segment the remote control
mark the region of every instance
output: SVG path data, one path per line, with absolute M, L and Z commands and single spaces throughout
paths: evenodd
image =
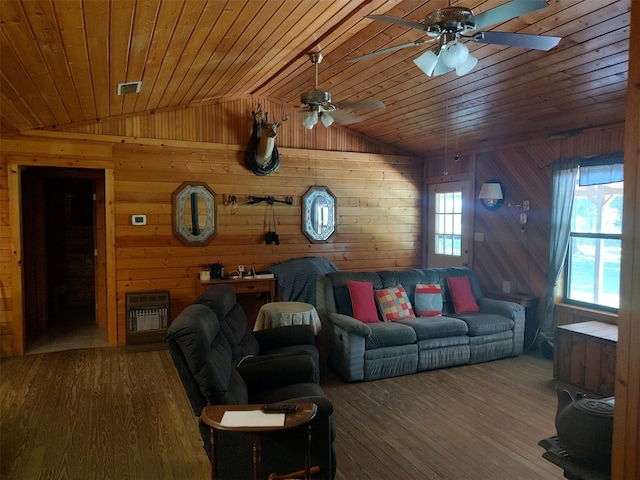
M 262 407 L 262 411 L 266 413 L 292 413 L 297 411 L 297 406 L 293 404 L 267 404 Z

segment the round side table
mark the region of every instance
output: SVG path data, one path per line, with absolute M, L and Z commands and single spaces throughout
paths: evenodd
M 321 328 L 321 322 L 317 312 L 314 306 L 308 303 L 300 302 L 274 302 L 263 305 L 258 314 L 254 327 L 254 331 L 284 326 L 299 325 L 311 325 L 316 336 Z

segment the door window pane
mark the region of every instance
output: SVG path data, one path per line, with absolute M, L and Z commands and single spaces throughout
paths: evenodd
M 461 256 L 462 209 L 462 192 L 435 193 L 435 223 L 434 227 L 435 243 L 435 253 L 440 255 Z

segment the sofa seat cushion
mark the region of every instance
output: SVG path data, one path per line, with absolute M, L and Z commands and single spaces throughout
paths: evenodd
M 432 317 L 420 317 L 402 320 L 397 323 L 409 326 L 416 332 L 417 341 L 428 339 L 461 336 L 467 335 L 468 331 L 467 323 L 462 320 L 455 318 L 438 316 Z
M 431 349 L 445 348 L 463 345 L 469 345 L 470 341 L 470 337 L 463 335 L 461 336 L 456 336 L 436 338 L 422 340 L 418 342 L 418 346 L 420 350 Z
M 371 334 L 365 339 L 365 350 L 403 345 L 415 343 L 417 339 L 415 330 L 409 326 L 396 322 L 380 322 L 376 324 L 368 324 L 371 329 Z
M 468 325 L 468 335 L 472 337 L 478 336 L 489 335 L 502 332 L 511 331 L 514 326 L 514 321 L 511 319 L 500 315 L 484 313 L 478 313 L 456 314 L 450 313 L 449 316 L 463 320 Z
M 418 346 L 414 344 L 380 348 L 371 350 L 365 350 L 364 355 L 364 380 L 367 381 L 415 373 L 418 366 Z
M 470 345 L 483 345 L 496 342 L 501 342 L 505 340 L 511 340 L 513 337 L 513 331 L 505 331 L 492 334 L 479 336 L 475 337 L 470 337 L 469 340 Z

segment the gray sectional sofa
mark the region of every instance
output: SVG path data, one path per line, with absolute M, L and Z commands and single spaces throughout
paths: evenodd
M 356 272 L 337 271 L 318 277 L 316 287 L 316 307 L 323 323 L 323 335 L 328 336 L 329 363 L 346 381 L 366 381 L 440 368 L 488 361 L 520 354 L 523 349 L 525 318 L 523 307 L 518 304 L 484 297 L 475 273 L 467 268 L 452 267 L 448 268 L 429 268 L 400 271 Z M 348 280 L 371 282 L 376 290 L 402 285 L 410 301 L 414 304 L 416 284 L 440 284 L 443 296 L 442 315 L 410 318 L 389 322 L 364 323 L 354 318 Z M 479 311 L 472 313 L 455 313 L 446 279 L 451 276 L 467 276 Z

